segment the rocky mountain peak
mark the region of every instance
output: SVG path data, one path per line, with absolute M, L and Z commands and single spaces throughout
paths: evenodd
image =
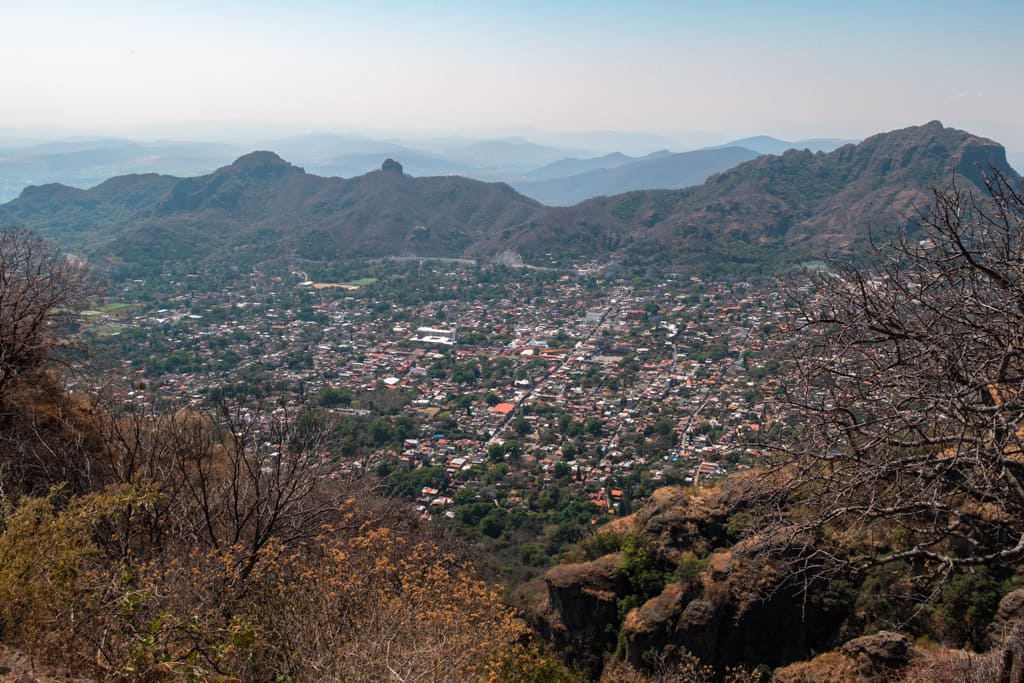
M 291 164 L 272 151 L 255 151 L 240 157 L 226 168 L 232 172 L 239 173 L 252 177 L 267 178 L 278 177 L 291 173 L 304 173 L 304 169 Z
M 400 175 L 403 173 L 403 166 L 398 162 L 388 157 L 383 163 L 381 167 L 381 170 L 386 173 L 394 173 Z

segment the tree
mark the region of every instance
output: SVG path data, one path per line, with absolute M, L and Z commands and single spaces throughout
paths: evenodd
M 0 230 L 0 499 L 26 494 L 42 494 L 58 483 L 65 483 L 71 490 L 80 491 L 88 487 L 93 474 L 87 455 L 92 446 L 88 412 L 82 402 L 63 395 L 57 378 L 46 373 L 53 361 L 61 359 L 70 342 L 65 329 L 79 306 L 94 289 L 82 264 L 61 256 L 53 245 L 24 230 Z
M 320 405 L 326 407 L 334 407 L 339 405 L 346 406 L 350 405 L 353 399 L 352 391 L 344 387 L 337 388 L 328 386 L 324 386 L 318 391 L 317 400 Z
M 520 416 L 513 420 L 512 425 L 514 431 L 520 436 L 525 436 L 533 432 L 533 427 L 531 423 L 523 417 Z
M 774 538 L 802 548 L 802 561 L 816 568 L 839 565 L 860 567 L 897 562 L 910 563 L 919 578 L 943 578 L 960 569 L 1013 562 L 1024 557 L 1024 201 L 1015 180 L 997 173 L 987 180 L 988 195 L 980 197 L 958 187 L 934 192 L 934 205 L 919 217 L 919 230 L 876 245 L 876 258 L 867 267 L 833 259 L 830 271 L 813 272 L 794 298 L 790 328 L 796 334 L 780 414 L 774 426 L 769 461 L 775 472 L 760 479 L 775 510 L 764 521 L 777 526 Z M 845 549 L 838 553 L 828 539 L 844 538 Z
M 183 408 L 173 413 L 131 408 L 115 412 L 100 405 L 93 416 L 102 446 L 91 460 L 95 479 L 122 486 L 151 481 L 162 502 L 150 511 L 152 522 L 146 529 L 149 547 L 161 546 L 171 536 L 192 550 L 234 558 L 235 578 L 244 583 L 264 548 L 275 543 L 291 546 L 315 537 L 343 500 L 344 492 L 332 482 L 333 465 L 329 457 L 334 448 L 328 426 L 317 421 L 311 411 L 301 411 L 297 416 L 269 414 L 257 408 L 222 409 L 216 416 Z M 126 544 L 123 549 L 125 555 L 141 555 Z
M 63 257 L 54 245 L 25 230 L 14 229 L 0 232 L 0 397 L 10 390 L 14 380 L 40 370 L 54 358 L 61 341 L 60 333 L 63 326 L 93 290 L 85 267 L 77 261 Z

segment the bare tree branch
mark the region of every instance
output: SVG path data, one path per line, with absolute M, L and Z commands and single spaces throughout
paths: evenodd
M 17 378 L 41 369 L 56 357 L 62 338 L 60 333 L 75 311 L 94 290 L 87 271 L 83 264 L 60 254 L 54 245 L 25 230 L 0 231 L 0 397 L 6 392 Z
M 817 548 L 813 556 L 855 568 L 906 560 L 947 573 L 957 568 L 1016 561 L 1024 556 L 1024 298 L 1024 201 L 1013 180 L 994 171 L 988 179 L 988 195 L 981 198 L 956 186 L 935 193 L 931 210 L 921 215 L 920 230 L 876 246 L 876 264 L 864 268 L 847 261 L 830 260 L 830 270 L 810 273 L 791 292 L 791 343 L 785 390 L 777 406 L 766 444 L 769 484 L 762 493 L 763 533 L 809 548 L 832 537 L 857 550 L 852 554 Z

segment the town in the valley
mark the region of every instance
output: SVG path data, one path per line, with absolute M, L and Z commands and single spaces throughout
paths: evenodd
M 602 521 L 628 512 L 661 484 L 701 486 L 754 462 L 767 399 L 777 390 L 778 353 L 766 350 L 774 333 L 784 328 L 784 297 L 774 280 L 750 281 L 683 274 L 658 275 L 597 266 L 569 271 L 411 259 L 355 264 L 363 271 L 329 281 L 293 267 L 233 274 L 161 274 L 116 285 L 109 296 L 83 315 L 81 330 L 93 370 L 73 380 L 110 393 L 137 409 L 171 405 L 227 410 L 248 422 L 315 419 L 329 427 L 326 476 L 375 476 L 412 504 L 423 518 L 454 521 L 493 539 L 515 541 L 522 564 L 540 566 Z

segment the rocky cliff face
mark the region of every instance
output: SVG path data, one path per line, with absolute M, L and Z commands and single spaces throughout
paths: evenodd
M 599 678 L 606 663 L 655 674 L 664 666 L 693 655 L 720 672 L 730 667 L 773 668 L 773 682 L 804 683 L 845 680 L 865 682 L 901 680 L 936 683 L 1024 680 L 1024 587 L 1005 593 L 988 628 L 987 642 L 975 643 L 989 650 L 979 655 L 958 648 L 963 641 L 942 634 L 964 633 L 963 629 L 934 630 L 946 622 L 923 621 L 915 625 L 904 619 L 914 636 L 926 634 L 935 642 L 949 645 L 914 646 L 912 636 L 883 630 L 900 617 L 892 609 L 898 593 L 884 583 L 902 581 L 907 568 L 886 566 L 884 575 L 815 576 L 796 572 L 801 563 L 825 547 L 811 537 L 801 539 L 799 555 L 765 551 L 782 545 L 766 534 L 738 537 L 752 510 L 753 495 L 767 484 L 755 472 L 725 481 L 718 490 L 667 488 L 656 491 L 645 505 L 630 516 L 610 522 L 598 532 L 608 535 L 592 547 L 616 547 L 608 537 L 621 539 L 618 551 L 587 561 L 555 567 L 545 575 L 546 599 L 534 615 L 543 632 L 592 678 Z M 947 586 L 930 619 L 968 618 L 966 604 L 981 610 L 987 584 L 972 582 Z M 862 543 L 864 539 L 848 538 L 848 543 Z
M 567 655 L 591 674 L 600 673 L 603 653 L 615 643 L 616 632 L 608 626 L 617 623 L 617 600 L 628 588 L 615 570 L 622 560 L 621 553 L 613 553 L 589 562 L 556 566 L 544 577 L 548 588 L 548 601 L 541 621 L 542 631 Z
M 787 581 L 782 568 L 769 562 L 752 563 L 745 554 L 722 551 L 709 556 L 705 571 L 693 585 L 669 583 L 662 593 L 627 615 L 620 632 L 626 659 L 639 667 L 647 662 L 650 652 L 686 650 L 718 669 L 738 665 L 754 666 L 765 664 L 773 667 L 808 657 L 814 651 L 833 643 L 839 634 L 845 613 L 829 613 L 806 601 Z
M 620 536 L 638 534 L 654 542 L 661 557 L 673 565 L 678 564 L 685 551 L 702 550 L 728 545 L 728 538 L 725 529 L 729 516 L 738 511 L 741 506 L 737 491 L 733 489 L 717 492 L 713 495 L 703 495 L 693 489 L 674 487 L 665 487 L 655 491 L 643 507 L 629 516 L 610 522 L 602 531 Z
M 743 510 L 742 486 L 708 494 L 694 494 L 692 489 L 667 488 L 655 492 L 649 504 L 631 516 L 609 523 L 604 533 L 639 536 L 654 550 L 653 566 L 659 567 L 667 581 L 658 593 L 622 615 L 622 606 L 627 603 L 635 587 L 625 577 L 625 555 L 620 551 L 589 562 L 555 567 L 545 577 L 549 597 L 540 618 L 546 632 L 591 674 L 598 671 L 604 654 L 615 649 L 630 664 L 642 668 L 657 658 L 687 651 L 715 667 L 768 665 L 773 667 L 809 657 L 811 653 L 839 642 L 845 613 L 813 605 L 788 583 L 785 568 L 769 560 L 753 561 L 743 546 L 735 547 L 726 530 L 729 518 Z

